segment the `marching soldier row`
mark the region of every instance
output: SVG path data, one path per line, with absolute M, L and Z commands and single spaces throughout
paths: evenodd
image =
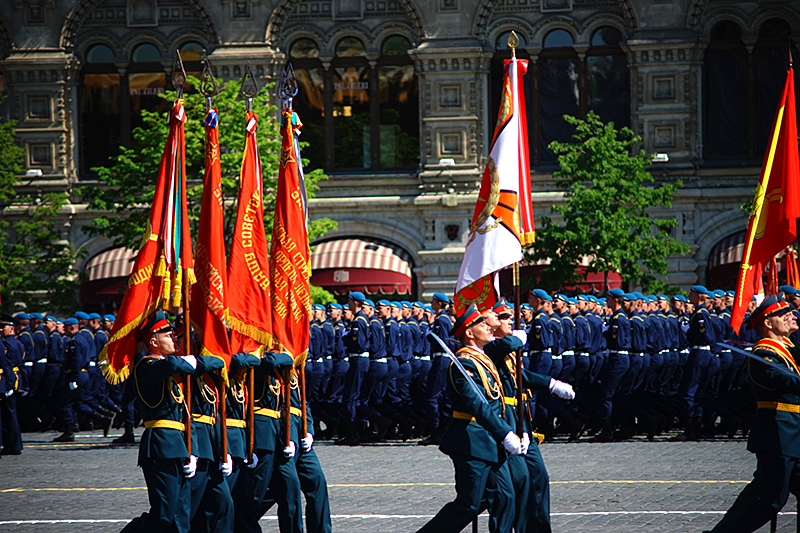
M 539 288 L 532 291 L 521 308 L 522 328 L 528 333 L 522 359 L 525 369 L 573 384 L 581 393 L 578 401 L 571 404 L 532 391 L 530 404 L 533 426 L 549 438 L 560 433 L 575 441 L 587 432 L 600 441 L 624 439 L 640 433 L 650 438 L 674 428 L 685 428 L 679 440 L 747 431 L 753 414 L 744 372 L 744 359 L 716 343 L 753 344 L 754 331 L 745 325 L 737 336 L 729 325 L 733 291 L 711 291 L 695 285 L 688 296 L 650 296 L 613 289 L 601 300 L 592 295 L 552 296 Z M 309 399 L 314 410 L 321 439 L 339 436 L 339 445 L 395 438 L 425 437 L 420 444 L 439 444 L 453 411 L 444 393 L 449 362 L 444 350 L 456 351 L 461 343 L 450 334 L 454 320 L 450 298 L 437 292 L 428 306 L 420 302 L 369 300 L 362 293 L 352 292 L 345 307 L 338 304 L 315 305 L 306 373 Z M 784 287 L 787 298 L 800 304 L 800 297 L 792 287 Z M 437 333 L 444 346 L 427 333 Z

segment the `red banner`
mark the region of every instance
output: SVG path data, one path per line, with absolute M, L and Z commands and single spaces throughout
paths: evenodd
M 793 243 L 796 238 L 796 219 L 800 214 L 800 165 L 798 159 L 798 144 L 793 71 L 790 67 L 775 119 L 751 213 L 739 275 L 732 313 L 731 326 L 738 332 L 748 305 L 752 297 L 758 290 L 765 266 L 785 247 Z
M 272 330 L 270 289 L 269 252 L 265 234 L 263 210 L 263 197 L 261 167 L 256 137 L 257 119 L 255 114 L 248 112 L 246 119 L 246 141 L 241 170 L 237 215 L 231 251 L 228 263 L 229 295 L 229 305 L 228 324 L 231 329 L 231 353 L 247 352 L 260 353 L 272 345 Z
M 274 349 L 288 353 L 294 358 L 301 358 L 308 354 L 310 318 L 310 267 L 304 186 L 302 179 L 299 150 L 295 141 L 295 133 L 302 125 L 292 111 L 284 111 L 281 131 L 282 141 L 280 164 L 271 243 L 271 266 Z
M 127 289 L 108 341 L 99 356 L 104 375 L 108 381 L 114 384 L 124 381 L 130 374 L 130 366 L 136 353 L 137 334 L 141 325 L 154 311 L 180 305 L 182 296 L 183 270 L 186 270 L 190 283 L 194 282 L 188 219 L 185 199 L 186 193 L 184 124 L 186 120 L 183 99 L 174 101 L 168 116 L 169 131 L 159 170 L 150 213 L 148 227 L 143 236 L 143 242 L 134 262 Z
M 196 266 L 197 284 L 193 287 L 191 301 L 191 318 L 202 347 L 200 355 L 218 357 L 225 361 L 224 378 L 230 365 L 231 353 L 225 322 L 228 311 L 227 286 L 228 288 L 223 229 L 223 199 L 221 185 L 220 153 L 218 139 L 218 115 L 216 109 L 210 109 L 205 119 L 206 143 L 205 175 L 196 252 Z

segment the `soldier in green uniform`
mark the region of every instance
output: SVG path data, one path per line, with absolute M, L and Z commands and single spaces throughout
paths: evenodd
M 132 375 L 140 413 L 144 421 L 145 430 L 141 438 L 138 462 L 143 471 L 148 490 L 150 511 L 134 519 L 123 529 L 124 533 L 140 531 L 151 533 L 166 531 L 189 532 L 191 495 L 189 480 L 195 473 L 196 457 L 189 455 L 185 441 L 183 415 L 185 407 L 181 378 L 194 372 L 198 363 L 193 355 L 178 356 L 172 327 L 162 310 L 148 317 L 138 336 L 145 346 L 145 352 L 137 355 Z
M 452 401 L 453 419 L 442 436 L 440 450 L 451 457 L 455 470 L 456 499 L 443 507 L 419 532 L 424 533 L 461 532 L 479 513 L 484 495 L 488 490 L 490 514 L 497 520 L 496 532 L 511 532 L 514 518 L 514 492 L 506 459 L 508 454 L 520 454 L 524 445 L 503 417 L 505 408 L 503 387 L 495 365 L 483 351 L 483 347 L 494 340 L 491 326 L 472 303 L 454 323 L 453 334 L 465 346 L 456 352 L 466 375 L 452 362 L 447 370 L 447 392 Z
M 766 298 L 751 315 L 748 322 L 761 338 L 753 347 L 753 354 L 781 367 L 784 371 L 748 358 L 747 369 L 758 409 L 750 431 L 747 449 L 757 455 L 757 466 L 753 480 L 743 490 L 721 521 L 713 528 L 712 533 L 749 533 L 755 531 L 775 517 L 787 502 L 790 492 L 798 496 L 800 477 L 800 371 L 796 362 L 797 349 L 788 337 L 798 329 L 797 320 L 789 303 L 773 295 Z
M 523 369 L 523 383 L 525 390 L 523 397 L 523 441 L 524 455 L 510 455 L 508 460 L 515 491 L 516 504 L 515 513 L 515 531 L 522 533 L 533 532 L 542 533 L 551 531 L 549 496 L 549 477 L 538 447 L 545 436 L 532 432 L 530 414 L 527 400 L 529 391 L 533 391 L 545 393 L 549 392 L 563 399 L 572 400 L 575 396 L 572 386 L 552 378 Z M 497 324 L 494 330 L 495 340 L 484 347 L 485 352 L 494 362 L 503 385 L 505 409 L 504 418 L 510 426 L 516 428 L 518 415 L 516 377 L 517 368 L 515 355 L 516 349 L 521 349 L 528 339 L 524 330 L 513 330 L 512 310 L 503 299 L 492 308 L 497 317 Z

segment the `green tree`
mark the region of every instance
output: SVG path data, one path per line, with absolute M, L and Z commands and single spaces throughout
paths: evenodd
M 681 182 L 656 187 L 652 185 L 653 179 L 647 169 L 653 157 L 634 148 L 642 140 L 628 128 L 616 129 L 613 123 L 604 124 L 591 110 L 585 120 L 569 116 L 563 118 L 577 129 L 571 143 L 553 142 L 548 147 L 557 154 L 560 168 L 554 175 L 560 188 L 564 190 L 565 204 L 552 206 L 552 213 L 560 218 L 543 217 L 536 242 L 527 255 L 532 260 L 551 259 L 540 280 L 541 285 L 551 288 L 579 281 L 582 275 L 577 268 L 583 258 L 590 259 L 587 269 L 591 273 L 618 271 L 625 283 L 642 285 L 645 289 L 663 287 L 663 281 L 654 275 L 667 276 L 667 257 L 689 253 L 689 247 L 670 235 L 670 229 L 678 224 L 677 219 L 659 219 L 651 217 L 647 209 L 655 207 L 670 207 L 675 191 L 681 187 Z
M 81 192 L 91 208 L 107 212 L 109 214 L 95 218 L 85 230 L 92 235 L 104 235 L 131 249 L 136 248 L 146 227 L 158 168 L 169 129 L 162 113 L 142 110 L 143 126 L 132 129 L 133 146 L 129 148 L 121 147 L 119 155 L 111 159 L 109 166 L 92 168 L 102 185 L 98 187 L 84 187 Z M 219 129 L 223 196 L 225 201 L 225 241 L 230 242 L 235 222 L 239 174 L 245 139 L 245 100 L 239 96 L 240 82 L 230 81 L 220 85 L 220 92 L 212 99 L 220 118 Z M 253 101 L 253 110 L 259 120 L 257 133 L 263 180 L 265 225 L 268 239 L 271 232 L 281 142 L 276 107 L 269 104 L 270 85 L 261 89 Z M 188 119 L 185 129 L 188 202 L 190 221 L 195 231 L 202 198 L 205 157 L 204 146 L 205 134 L 203 122 L 206 113 L 204 97 L 188 88 L 184 98 Z M 318 219 L 310 223 L 309 236 L 312 241 L 337 225 L 331 219 Z M 305 174 L 306 187 L 309 198 L 313 197 L 320 181 L 328 178 L 319 169 Z M 171 102 L 178 96 L 174 91 L 168 91 L 162 98 Z M 198 88 L 199 80 L 189 76 L 189 84 Z
M 21 309 L 44 310 L 63 312 L 74 309 L 77 285 L 74 274 L 75 249 L 60 235 L 54 221 L 67 199 L 67 194 L 46 194 L 36 199 L 15 192 L 16 176 L 22 172 L 24 150 L 15 143 L 15 121 L 0 118 L 0 204 L 3 218 L 0 222 L 0 308 L 7 312 L 15 312 Z

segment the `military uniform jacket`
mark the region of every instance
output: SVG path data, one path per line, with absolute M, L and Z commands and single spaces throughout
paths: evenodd
M 244 382 L 245 374 L 241 370 L 258 366 L 260 362 L 259 358 L 251 354 L 245 353 L 240 353 L 232 355 L 229 373 L 229 385 L 226 397 L 226 408 L 228 448 L 228 453 L 234 458 L 244 459 L 246 454 L 246 448 L 245 411 L 247 403 L 247 389 Z M 217 423 L 218 434 L 222 425 Z
M 631 328 L 630 321 L 628 317 L 621 308 L 614 313 L 609 322 L 609 327 L 605 334 L 608 351 L 627 351 L 631 349 Z
M 355 313 L 344 338 L 344 343 L 348 354 L 361 354 L 370 350 L 370 326 L 369 321 L 363 312 L 360 310 Z
M 218 357 L 197 356 L 197 367 L 193 375 L 192 386 L 192 454 L 201 459 L 212 461 L 220 458 L 219 442 L 216 438 L 217 433 L 214 429 L 217 421 L 218 390 L 211 373 L 224 367 L 224 362 Z
M 758 408 L 750 431 L 747 449 L 752 452 L 767 452 L 800 459 L 800 373 L 794 357 L 798 352 L 789 339 L 784 338 L 783 342 L 763 338 L 754 346 L 753 354 L 786 368 L 788 373 L 781 372 L 776 369 L 748 358 L 748 373 Z
M 453 321 L 450 317 L 444 310 L 440 310 L 437 314 L 430 328 L 432 332 L 441 338 L 443 342 L 453 350 L 457 349 L 454 341 L 451 337 L 451 330 L 453 325 Z M 442 347 L 434 340 L 430 338 L 430 349 L 432 354 L 438 353 L 442 353 Z
M 4 343 L 0 342 L 0 395 L 4 394 L 7 390 L 13 390 L 16 377 L 13 373 L 12 367 L 7 363 L 6 356 L 6 352 Z
M 98 356 L 108 341 L 108 335 L 102 328 L 98 328 L 94 333 L 94 337 L 95 351 Z
M 631 348 L 634 353 L 643 353 L 648 351 L 648 339 L 649 337 L 647 329 L 648 325 L 645 320 L 645 315 L 642 313 L 634 312 L 630 318 L 631 330 Z
M 96 362 L 98 353 L 96 349 L 95 340 L 95 335 L 89 328 L 84 326 L 75 334 L 75 338 L 81 338 L 85 339 L 85 344 L 87 348 L 88 354 L 88 361 L 92 361 Z
M 575 325 L 575 348 L 576 354 L 581 353 L 589 353 L 590 347 L 591 336 L 589 323 L 585 316 L 577 312 L 573 317 Z
M 183 423 L 185 410 L 183 388 L 181 384 L 182 375 L 190 375 L 193 371 L 191 365 L 180 357 L 175 355 L 163 356 L 149 354 L 139 357 L 135 364 L 133 372 L 134 384 L 140 412 L 145 424 L 145 429 L 141 439 L 139 451 L 139 464 L 148 459 L 187 459 L 188 453 L 184 438 L 184 432 L 177 426 Z M 152 423 L 161 424 L 165 427 L 146 427 Z
M 45 363 L 48 353 L 49 343 L 50 345 L 49 335 L 47 331 L 43 326 L 40 326 L 33 331 L 33 355 L 32 359 L 34 363 L 40 362 Z
M 698 304 L 695 309 L 691 317 L 689 324 L 689 328 L 687 332 L 687 341 L 690 346 L 713 346 L 715 339 L 714 327 L 708 310 L 704 304 Z
M 291 359 L 288 355 L 269 352 L 261 358 L 260 364 L 256 367 L 254 379 L 254 418 L 255 450 L 275 451 L 280 435 L 280 420 L 279 401 L 281 394 L 281 383 L 275 376 L 276 364 L 291 364 Z
M 385 353 L 387 357 L 399 357 L 404 348 L 400 326 L 395 318 L 389 317 L 383 322 L 385 334 Z
M 510 335 L 501 339 L 495 340 L 484 347 L 486 353 L 493 361 L 497 369 L 503 386 L 505 409 L 503 417 L 510 426 L 516 430 L 519 411 L 517 403 L 516 368 L 515 351 L 523 346 L 522 341 Z M 525 389 L 536 392 L 549 392 L 550 377 L 531 372 L 523 368 L 523 384 Z M 530 423 L 530 415 L 528 403 L 524 402 L 522 407 L 524 411 L 523 424 L 525 431 L 531 432 Z
M 3 375 L 7 375 L 9 379 L 6 390 L 27 390 L 27 386 L 25 374 L 22 371 L 24 356 L 24 348 L 22 344 L 16 336 L 11 335 L 2 339 L 5 349 L 6 369 Z
M 50 334 L 50 341 L 48 353 L 48 364 L 57 364 L 64 365 L 64 338 L 57 332 L 55 331 Z
M 17 337 L 23 347 L 23 362 L 33 362 L 36 355 L 34 353 L 33 333 L 28 325 L 22 329 Z
M 370 339 L 370 360 L 382 359 L 387 356 L 387 335 L 382 320 L 375 316 L 369 319 Z
M 544 309 L 540 309 L 534 319 L 528 334 L 528 346 L 530 352 L 540 352 L 551 349 L 553 341 L 551 337 L 551 329 L 549 325 L 549 317 Z
M 505 408 L 503 387 L 495 365 L 485 353 L 473 347 L 465 347 L 458 350 L 457 356 L 473 381 L 477 385 L 481 396 L 488 401 L 484 402 L 481 398 L 466 381 L 467 379 L 452 362 L 448 368 L 447 383 L 447 392 L 451 400 L 453 411 L 453 417 L 442 438 L 439 450 L 446 454 L 458 453 L 493 463 L 505 461 L 506 454 L 501 444 L 506 435 L 513 429 L 503 418 Z
M 335 335 L 334 327 L 329 320 L 324 320 L 321 325 L 322 331 L 322 350 L 321 357 L 332 357 L 334 353 L 335 349 L 336 333 Z
M 346 354 L 344 342 L 345 328 L 343 321 L 339 320 L 332 324 L 334 335 L 333 348 L 332 355 L 334 360 L 343 360 Z

